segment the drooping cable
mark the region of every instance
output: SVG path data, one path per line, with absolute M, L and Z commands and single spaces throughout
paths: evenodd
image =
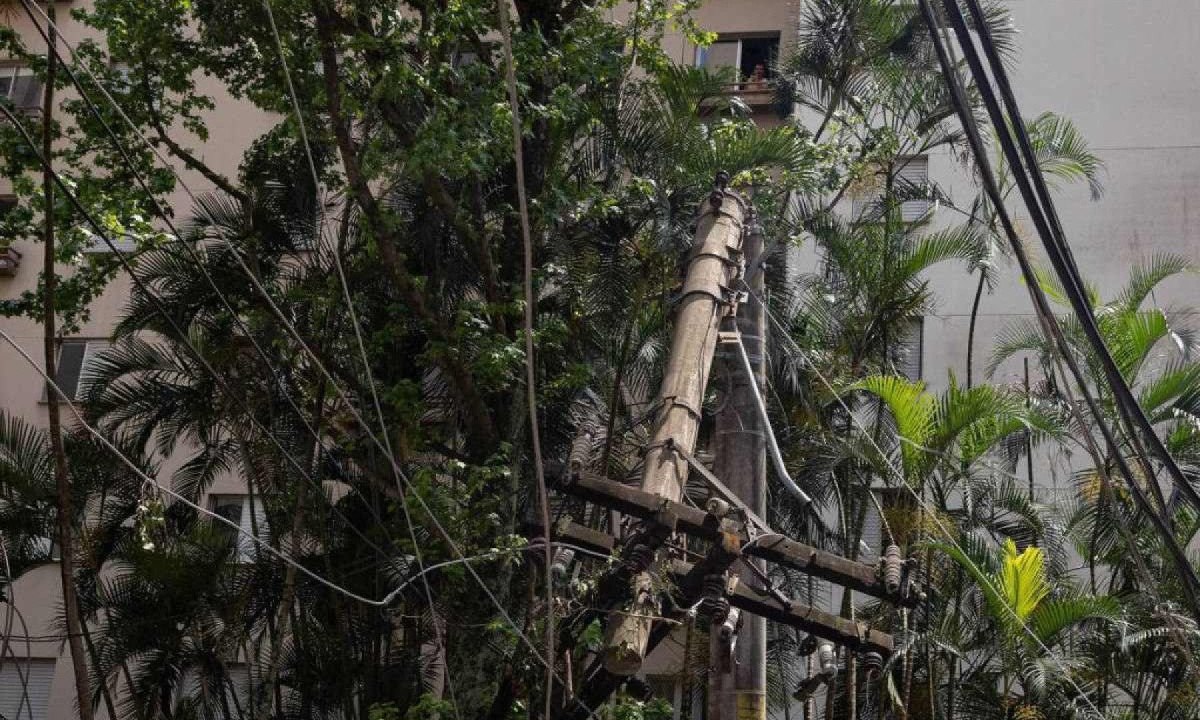
M 758 385 L 753 368 L 740 331 L 735 327 L 736 343 L 742 369 L 747 375 L 749 387 L 763 426 L 770 458 L 780 480 L 793 496 L 806 508 L 812 503 L 811 497 L 800 488 L 791 477 L 783 460 L 772 426 L 764 399 Z M 750 287 L 749 283 L 744 282 L 745 287 Z
M 1129 427 L 1132 442 L 1140 432 L 1154 455 L 1168 472 L 1174 483 L 1195 509 L 1200 510 L 1200 495 L 1187 479 L 1153 427 L 1106 346 L 1086 294 L 1084 283 L 1045 180 L 1039 169 L 1035 152 L 1027 132 L 1007 73 L 998 55 L 992 35 L 978 0 L 967 0 L 985 54 L 991 67 L 991 72 L 1008 113 L 1008 122 L 1005 127 L 997 127 L 1015 177 L 1026 184 L 1031 180 L 1035 198 L 1023 190 L 1021 194 L 1037 225 L 1039 215 L 1047 233 L 1040 233 L 1056 270 L 1107 377 L 1123 421 Z M 966 29 L 961 11 L 955 2 L 949 18 L 961 40 Z M 986 77 L 976 73 L 976 79 L 991 110 L 996 103 Z M 968 58 L 974 55 L 973 73 L 979 62 L 974 44 L 968 44 Z M 1020 152 L 1016 154 L 1009 146 L 1011 139 L 1005 130 L 1011 130 Z M 1024 172 L 1020 172 L 1021 160 L 1025 163 Z M 1035 207 L 1040 207 L 1041 213 L 1035 213 Z
M 849 417 L 851 422 L 874 448 L 902 488 L 910 494 L 950 545 L 958 550 L 966 561 L 970 563 L 993 592 L 998 592 L 986 575 L 974 562 L 956 538 L 956 533 L 948 528 L 938 512 L 929 503 L 908 481 L 904 474 L 873 437 L 873 433 L 864 426 L 832 384 L 814 363 L 807 359 L 807 354 L 788 333 L 787 326 L 765 305 L 768 320 L 775 324 L 781 335 L 805 361 L 805 366 L 813 372 L 841 408 Z M 1067 663 L 1045 643 L 1008 603 L 1002 603 L 1004 608 L 1018 625 L 1051 660 L 1062 670 L 1064 675 L 1098 720 L 1103 720 L 1104 716 L 1071 675 Z M 758 297 L 753 290 L 748 290 L 752 296 Z
M 341 260 L 341 247 L 331 243 L 330 253 L 351 323 L 372 401 L 389 458 L 393 456 L 390 433 L 382 410 L 362 335 L 360 324 Z M 417 567 L 436 640 L 443 652 L 447 652 L 444 634 L 428 580 L 423 551 L 417 537 L 405 490 L 396 466 L 392 462 L 392 473 Z M 315 192 L 319 191 L 320 179 L 313 156 L 305 122 L 275 19 L 270 0 L 262 1 L 271 30 L 273 42 L 281 64 Z M 445 663 L 445 675 L 447 688 L 456 717 L 461 718 L 450 665 Z M 330 67 L 324 70 L 331 73 L 335 70 Z
M 186 347 L 227 396 L 244 412 L 250 422 L 263 432 L 267 438 L 273 442 L 287 461 L 306 478 L 307 473 L 274 435 L 257 421 L 251 409 L 242 397 L 232 389 L 192 342 L 186 330 L 180 327 L 158 297 L 145 284 L 133 269 L 124 255 L 116 246 L 101 223 L 83 205 L 77 196 L 49 164 L 20 122 L 8 108 L 0 103 L 0 112 L 24 139 L 43 167 L 49 169 L 55 183 L 63 195 L 114 255 L 137 289 L 150 299 L 156 310 L 183 342 Z M 349 522 L 348 526 L 359 534 L 365 542 L 383 556 L 388 554 L 360 533 L 354 524 Z
M 372 442 L 388 459 L 401 476 L 443 540 L 460 559 L 466 556 L 434 513 L 419 491 L 409 482 L 408 478 L 351 401 L 345 391 L 306 342 L 250 269 L 224 233 L 219 231 L 218 236 L 229 248 L 239 267 L 284 328 L 288 331 L 302 352 L 307 355 L 315 367 L 329 382 L 339 396 L 346 404 L 346 409 Z M 466 569 L 488 598 L 505 622 L 531 651 L 544 667 L 549 664 L 522 629 L 517 624 L 474 568 L 467 562 Z M 83 66 L 93 81 L 139 138 L 167 167 L 171 166 L 136 127 L 112 97 L 87 69 Z M 73 194 L 68 191 L 61 179 L 56 176 L 56 183 L 76 208 L 101 236 L 112 251 L 117 252 L 111 241 Z M 172 171 L 187 194 L 195 201 L 195 196 L 172 166 Z M 0 110 L 19 130 L 23 130 L 10 111 L 0 105 Z M 74 57 L 76 52 L 69 43 L 64 43 Z M 585 707 L 590 716 L 595 716 L 594 710 Z M 121 263 L 127 267 L 127 261 L 120 257 Z
M 189 242 L 183 239 L 167 212 L 152 192 L 121 141 L 79 81 L 70 63 L 63 59 L 55 44 L 50 44 L 46 30 L 34 15 L 35 10 L 50 28 L 59 29 L 48 16 L 29 0 L 21 0 L 22 5 L 34 26 L 47 42 L 76 91 L 91 113 L 101 124 L 138 184 L 152 204 L 155 211 L 183 247 L 234 321 L 260 357 L 271 374 L 279 373 L 258 341 L 211 276 L 204 262 Z M 249 422 L 271 442 L 291 466 L 312 486 L 349 530 L 381 556 L 387 557 L 388 553 L 364 535 L 327 496 L 321 484 L 306 471 L 270 430 L 261 423 L 242 400 L 242 395 L 230 392 L 192 343 L 189 335 L 173 327 L 190 352 L 197 357 L 231 399 L 242 409 Z M 323 452 L 328 452 L 323 439 L 285 389 L 281 394 L 309 433 L 321 446 Z M 154 294 L 143 288 L 139 288 L 153 303 L 169 324 L 175 325 Z M 128 119 L 108 93 L 86 67 L 81 64 L 92 80 L 110 100 L 123 118 Z M 363 498 L 363 503 L 367 510 L 382 526 L 382 522 L 372 505 Z M 220 226 L 203 205 L 198 205 L 216 229 Z M 67 46 L 73 60 L 78 61 L 74 48 L 58 34 L 60 41 Z M 122 268 L 137 282 L 127 263 L 122 262 Z M 188 191 L 192 201 L 197 198 Z M 394 546 L 389 535 L 388 542 Z
M 230 528 L 279 561 L 294 568 L 325 587 L 350 599 L 371 607 L 385 607 L 392 603 L 402 590 L 416 580 L 416 576 L 406 579 L 381 599 L 376 600 L 362 596 L 311 570 L 285 553 L 274 548 L 267 542 L 223 515 L 203 507 L 147 474 L 96 428 L 89 424 L 74 404 L 67 404 L 79 426 L 87 432 L 104 448 L 124 464 L 143 484 L 154 488 L 195 511 Z M 1 328 L 0 337 L 27 362 L 57 394 L 63 395 L 61 387 L 35 362 L 31 356 Z M 470 566 L 471 561 L 486 558 L 494 558 L 497 554 L 491 551 L 474 556 L 466 556 L 442 563 L 438 567 L 459 564 Z M 542 549 L 536 544 L 530 544 L 534 549 Z
M 984 190 L 992 204 L 1015 256 L 1044 332 L 1058 349 L 1061 359 L 1068 367 L 1108 447 L 1116 449 L 1117 443 L 1095 399 L 1051 309 L 1005 206 L 989 161 L 983 142 L 961 85 L 937 30 L 939 26 L 929 0 L 919 0 L 920 9 L 930 31 L 930 37 L 943 74 L 950 87 L 952 100 L 967 137 Z M 1136 480 L 1124 456 L 1114 451 L 1113 458 L 1132 495 L 1139 510 L 1148 515 L 1166 544 L 1177 568 L 1189 588 L 1194 611 L 1200 616 L 1200 582 L 1170 529 L 1160 515 L 1155 512 Z M 974 48 L 965 27 L 959 39 L 970 62 Z
M 555 616 L 552 559 L 548 542 L 551 528 L 550 503 L 545 478 L 540 438 L 538 407 L 536 393 L 536 364 L 534 338 L 534 319 L 536 304 L 533 282 L 533 250 L 524 167 L 522 130 L 508 0 L 496 0 L 505 64 L 505 82 L 510 108 L 518 210 L 523 250 L 524 336 L 527 410 L 534 465 L 536 488 L 543 529 L 546 534 L 545 581 L 546 624 L 545 637 L 546 652 L 552 666 L 548 667 L 544 703 L 545 718 L 551 717 L 553 696 L 552 687 L 553 666 L 555 662 Z

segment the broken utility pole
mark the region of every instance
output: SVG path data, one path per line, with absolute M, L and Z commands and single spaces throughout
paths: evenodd
M 644 459 L 642 489 L 670 500 L 680 500 L 690 469 L 688 461 L 673 449 L 677 446 L 687 453 L 693 453 L 700 426 L 702 406 L 722 319 L 730 310 L 733 300 L 731 286 L 739 274 L 745 201 L 727 188 L 729 176 L 721 172 L 707 201 L 701 206 L 694 243 L 687 259 L 687 270 L 676 316 L 671 347 L 664 372 L 655 429 Z M 641 666 L 649 639 L 653 616 L 658 615 L 657 594 L 652 590 L 650 574 L 643 570 L 634 580 L 634 597 L 630 612 L 610 618 L 606 640 L 605 663 L 610 671 L 619 675 L 633 675 Z
M 605 645 L 564 689 L 561 719 L 584 720 L 620 686 L 647 688 L 633 679 L 645 657 L 681 623 L 703 617 L 709 624 L 712 641 L 709 719 L 754 720 L 765 718 L 765 620 L 789 625 L 829 641 L 820 646 L 832 658 L 836 646 L 884 659 L 892 653 L 892 637 L 861 622 L 844 618 L 789 598 L 773 585 L 763 563 L 774 563 L 901 606 L 914 607 L 922 596 L 910 585 L 911 567 L 892 546 L 876 566 L 861 563 L 791 539 L 772 530 L 765 520 L 766 447 L 770 445 L 777 471 L 787 474 L 775 450 L 760 398 L 764 380 L 764 308 L 754 303 L 737 315 L 744 296 L 731 288 L 743 280 L 744 250 L 761 254 L 762 242 L 745 199 L 727 190 L 728 176 L 722 173 L 699 215 L 661 388 L 655 427 L 645 457 L 640 489 L 589 471 L 580 452 L 557 478 L 558 490 L 636 520 L 622 538 L 564 520 L 549 529 L 534 521 L 527 529 L 532 535 L 547 536 L 613 559 L 559 630 L 560 646 L 570 653 L 589 626 L 604 618 Z M 719 343 L 731 358 L 721 366 L 729 392 L 716 421 L 716 473 L 695 458 L 705 391 Z M 684 487 L 692 471 L 709 487 L 704 510 L 683 502 Z M 754 271 L 746 284 L 761 298 L 761 270 Z M 808 501 L 788 478 L 782 478 L 793 493 Z M 678 543 L 684 534 L 696 543 Z

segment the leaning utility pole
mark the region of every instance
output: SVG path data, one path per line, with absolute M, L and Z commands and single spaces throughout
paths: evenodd
M 654 431 L 646 448 L 641 488 L 631 487 L 588 470 L 585 457 L 572 458 L 555 482 L 559 490 L 627 517 L 634 522 L 619 538 L 562 518 L 548 529 L 544 521 L 527 523 L 531 535 L 553 538 L 610 560 L 559 630 L 559 647 L 571 652 L 594 622 L 604 621 L 605 645 L 568 684 L 556 690 L 565 701 L 555 719 L 585 720 L 621 686 L 647 688 L 634 677 L 647 653 L 668 637 L 676 626 L 702 618 L 709 623 L 711 643 L 710 719 L 761 720 L 765 717 L 765 620 L 785 624 L 825 641 L 819 647 L 822 668 L 800 688 L 808 693 L 835 681 L 837 645 L 849 653 L 862 653 L 877 668 L 893 651 L 893 637 L 858 620 L 842 618 L 789 597 L 773 585 L 763 563 L 786 567 L 901 606 L 914 607 L 923 596 L 912 584 L 911 564 L 892 546 L 878 564 L 867 565 L 791 539 L 771 528 L 765 520 L 765 448 L 769 447 L 779 472 L 786 475 L 771 438 L 758 387 L 764 382 L 763 345 L 765 309 L 736 289 L 744 281 L 761 298 L 761 260 L 752 263 L 746 279 L 743 252 L 762 253 L 762 237 L 752 221 L 746 200 L 727 190 L 728 175 L 721 173 L 709 198 L 701 205 L 662 383 Z M 719 476 L 695 458 L 704 395 L 718 345 L 726 350 L 725 402 L 718 412 L 715 451 Z M 690 473 L 708 487 L 703 509 L 681 500 Z M 573 561 L 563 556 L 563 571 Z
M 747 214 L 742 256 L 748 274 L 743 279 L 752 292 L 739 304 L 737 315 L 726 321 L 726 329 L 735 331 L 721 333 L 722 344 L 718 349 L 716 382 L 723 391 L 724 398 L 715 414 L 714 436 L 710 447 L 715 459 L 713 473 L 759 517 L 766 516 L 766 456 L 765 427 L 750 383 L 757 383 L 761 395 L 765 385 L 765 310 L 757 298 L 762 298 L 764 285 L 761 257 L 764 247 L 762 231 L 752 207 Z M 713 657 L 710 667 L 708 720 L 766 720 L 766 620 L 761 616 L 744 613 L 734 646 L 732 668 Z M 752 378 L 741 361 L 739 343 L 743 344 L 753 372 Z M 763 561 L 744 557 L 733 567 L 752 562 L 765 569 Z M 748 574 L 749 570 L 743 567 L 740 574 Z
M 686 273 L 675 321 L 671 347 L 663 376 L 654 433 L 646 451 L 641 489 L 675 502 L 681 498 L 690 469 L 686 454 L 694 452 L 700 425 L 702 406 L 722 319 L 735 304 L 732 284 L 739 274 L 745 201 L 727 188 L 729 175 L 721 172 L 708 199 L 701 205 L 694 242 L 686 263 Z M 638 671 L 645 656 L 654 616 L 659 614 L 657 594 L 653 592 L 651 575 L 643 570 L 633 580 L 633 603 L 628 612 L 609 620 L 604 664 L 616 675 L 631 675 Z

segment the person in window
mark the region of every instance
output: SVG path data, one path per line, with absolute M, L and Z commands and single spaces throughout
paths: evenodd
M 765 84 L 765 75 L 766 71 L 764 63 L 758 63 L 755 66 L 747 81 L 748 87 L 752 89 L 762 88 Z

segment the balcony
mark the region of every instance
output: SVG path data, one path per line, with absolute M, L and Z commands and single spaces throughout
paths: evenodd
M 764 80 L 749 80 L 742 82 L 731 83 L 726 86 L 726 92 L 730 95 L 739 97 L 752 109 L 759 110 L 773 106 L 775 102 L 775 92 L 770 83 Z
M 729 73 L 728 77 L 738 79 L 726 86 L 727 95 L 740 97 L 747 106 L 756 111 L 767 109 L 775 104 L 775 96 L 772 81 L 779 51 L 779 32 L 724 34 L 709 46 L 697 48 L 695 61 L 696 65 L 714 72 Z

